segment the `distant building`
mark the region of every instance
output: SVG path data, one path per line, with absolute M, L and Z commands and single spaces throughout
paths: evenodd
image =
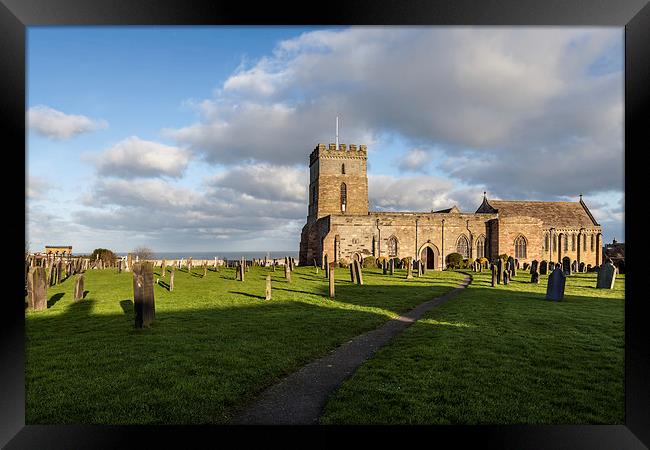
M 45 254 L 64 255 L 70 256 L 72 253 L 72 246 L 45 246 Z
M 620 272 L 624 272 L 621 269 L 621 264 L 624 269 L 625 261 L 625 243 L 617 242 L 614 238 L 611 244 L 606 244 L 603 249 L 603 259 L 609 258 L 616 267 L 618 267 Z
M 410 257 L 421 260 L 427 269 L 444 270 L 446 255 L 456 252 L 467 258 L 485 257 L 492 260 L 503 254 L 511 255 L 522 263 L 534 260 L 561 261 L 565 258 L 592 266 L 600 265 L 602 257 L 602 229 L 581 198 L 575 202 L 510 201 L 488 200 L 486 195 L 475 213 L 463 213 L 455 206 L 443 210 L 428 212 L 370 212 L 368 201 L 367 160 L 366 146 L 326 144 L 319 144 L 310 155 L 310 180 L 307 224 L 302 228 L 299 265 L 321 263 L 326 254 L 329 262 L 385 256 L 401 258 Z M 401 188 L 408 193 L 409 185 L 405 182 Z

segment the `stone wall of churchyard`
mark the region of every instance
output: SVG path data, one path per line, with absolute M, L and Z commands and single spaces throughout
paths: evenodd
M 602 264 L 601 248 L 602 244 L 601 227 L 579 228 L 564 227 L 556 228 L 551 232 L 547 225 L 542 231 L 542 239 L 540 260 L 551 260 L 559 263 L 563 257 L 568 256 L 573 262 L 573 260 L 594 266 Z M 548 247 L 545 243 L 545 238 L 548 234 Z M 574 243 L 573 236 L 575 236 L 575 246 Z M 593 237 L 593 247 L 592 244 L 592 235 Z M 565 248 L 565 240 L 566 242 L 566 251 Z

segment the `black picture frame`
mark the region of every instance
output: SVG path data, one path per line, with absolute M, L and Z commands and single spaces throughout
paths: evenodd
M 310 4 L 266 2 L 256 5 L 240 2 L 161 0 L 0 0 L 0 114 L 5 156 L 17 156 L 14 164 L 5 165 L 5 193 L 16 202 L 5 216 L 6 244 L 14 245 L 7 260 L 10 280 L 17 280 L 23 263 L 22 243 L 16 237 L 26 233 L 20 215 L 25 216 L 25 204 L 15 186 L 25 181 L 24 172 L 13 166 L 26 161 L 19 149 L 25 148 L 26 63 L 26 27 L 45 25 L 270 25 L 350 25 L 556 25 L 625 27 L 625 194 L 627 207 L 625 211 L 626 256 L 625 355 L 625 425 L 378 427 L 300 427 L 301 434 L 318 434 L 322 446 L 331 434 L 335 439 L 346 438 L 352 428 L 387 443 L 392 440 L 403 445 L 404 437 L 421 436 L 431 445 L 477 446 L 492 448 L 540 449 L 545 448 L 633 449 L 650 447 L 649 333 L 647 300 L 642 290 L 638 245 L 643 241 L 642 231 L 645 188 L 642 183 L 646 174 L 643 157 L 648 148 L 648 125 L 644 118 L 650 116 L 650 10 L 647 0 L 546 0 L 455 0 L 334 1 Z M 186 448 L 223 445 L 224 438 L 235 437 L 240 443 L 254 437 L 282 437 L 283 441 L 311 445 L 304 437 L 287 441 L 296 428 L 205 426 L 126 427 L 120 426 L 25 426 L 25 359 L 24 310 L 17 291 L 20 283 L 10 283 L 0 314 L 0 445 L 9 448 L 122 448 L 144 443 L 148 447 L 179 447 Z

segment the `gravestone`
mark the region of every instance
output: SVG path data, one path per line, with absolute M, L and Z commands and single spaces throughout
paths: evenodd
M 540 283 L 539 282 L 539 273 L 535 271 L 534 270 L 531 274 L 531 283 L 536 284 Z
M 284 267 L 285 278 L 289 284 L 291 281 L 291 270 L 290 270 L 288 265 L 286 263 Z
M 530 265 L 529 264 L 525 262 L 523 265 L 523 270 L 528 270 L 530 269 Z
M 354 261 L 349 264 L 350 276 L 350 278 L 352 283 L 356 283 L 357 281 L 356 282 L 355 266 Z
M 61 260 L 58 261 L 57 267 L 56 284 L 60 284 L 61 283 L 62 275 L 62 269 L 63 269 Z
M 518 271 L 520 268 L 520 264 L 518 259 L 515 259 L 515 267 Z
M 245 263 L 239 265 L 240 276 L 240 280 L 242 281 L 245 281 Z
M 118 274 L 122 272 L 122 260 L 119 260 L 117 264 L 118 272 Z
M 323 262 L 323 268 L 325 272 L 324 275 L 324 276 L 327 280 L 329 277 L 329 265 L 328 256 L 326 255 L 324 255 Z
M 533 260 L 531 263 L 530 268 L 530 272 L 531 274 L 534 272 L 538 272 L 539 268 L 539 264 L 537 260 Z
M 547 275 L 548 265 L 547 261 L 543 260 L 540 264 L 539 269 L 539 274 L 542 275 Z
M 407 261 L 407 274 L 406 279 L 411 279 L 413 278 L 412 269 L 413 262 L 411 258 L 408 258 Z
M 207 274 L 207 265 L 204 261 L 203 268 L 203 276 L 204 278 Z
M 394 259 L 391 258 L 389 264 L 389 273 L 392 277 L 394 274 Z
M 591 272 L 593 268 L 592 268 L 591 264 L 587 264 L 586 268 L 587 272 Z
M 271 300 L 272 292 L 271 277 L 270 273 L 266 278 L 265 301 L 266 300 Z
M 75 302 L 80 300 L 83 298 L 84 286 L 84 278 L 83 274 L 81 274 L 77 276 L 75 284 L 74 293 L 74 300 Z
M 423 277 L 425 273 L 425 265 L 424 261 L 420 260 L 418 265 L 419 277 Z
M 508 285 L 510 277 L 510 272 L 509 270 L 505 270 L 503 274 L 503 283 L 504 285 Z
M 161 276 L 164 277 L 166 276 L 166 262 L 164 259 L 161 264 Z
M 135 320 L 135 328 L 149 327 L 153 322 L 155 317 L 155 305 L 153 283 L 153 264 L 150 262 L 136 262 L 133 266 L 133 280 L 134 298 Z
M 581 273 L 585 273 L 586 271 L 586 266 L 584 262 L 581 262 L 579 265 L 579 272 Z
M 133 261 L 133 257 L 132 253 L 128 253 L 127 256 L 127 266 L 125 267 L 125 271 L 129 271 L 132 269 Z
M 561 267 L 558 265 L 548 277 L 546 299 L 549 300 L 561 301 L 564 296 L 566 277 L 563 272 Z
M 329 291 L 329 297 L 334 299 L 335 295 L 334 272 L 335 268 L 328 268 L 327 273 L 328 271 Z
M 386 275 L 387 273 L 387 262 L 386 260 L 382 260 L 382 271 L 383 275 Z
M 54 264 L 50 264 L 47 274 L 47 276 L 46 280 L 48 285 L 52 286 L 53 284 L 53 277 L 55 276 L 54 272 L 55 268 L 54 269 Z
M 578 272 L 578 264 L 576 260 L 573 260 L 572 264 L 571 265 L 571 273 Z
M 501 284 L 503 276 L 504 270 L 503 265 L 504 267 L 503 261 L 500 257 L 499 259 L 498 257 L 496 265 L 497 269 L 497 284 Z
M 509 271 L 510 269 L 510 277 L 515 277 L 517 273 L 516 271 L 517 269 L 517 264 L 515 261 L 511 261 Z
M 563 257 L 562 260 L 562 269 L 565 275 L 567 276 L 571 275 L 572 271 L 571 270 L 571 259 L 568 257 Z
M 28 298 L 28 308 L 33 311 L 41 311 L 47 309 L 47 283 L 45 269 L 44 267 L 34 267 L 29 269 L 27 280 Z
M 360 262 L 355 260 L 355 263 L 356 269 L 355 269 L 357 277 L 357 284 L 359 285 L 363 285 L 363 280 L 362 267 Z
M 169 292 L 173 291 L 174 285 L 175 268 L 173 265 L 170 271 Z
M 494 287 L 496 286 L 497 282 L 497 267 L 494 263 L 491 268 L 491 286 Z
M 596 288 L 603 289 L 613 289 L 615 284 L 616 274 L 616 268 L 609 259 L 607 262 L 602 265 L 598 271 L 597 275 L 597 279 Z

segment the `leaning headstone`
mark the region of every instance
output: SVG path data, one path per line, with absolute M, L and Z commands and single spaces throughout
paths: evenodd
M 544 260 L 540 263 L 539 270 L 539 274 L 542 275 L 546 275 L 547 273 L 548 267 L 548 263 Z
M 271 277 L 270 273 L 266 278 L 265 301 L 266 300 L 271 300 L 272 292 Z
M 566 277 L 563 272 L 559 264 L 548 277 L 546 297 L 547 300 L 552 300 L 559 301 L 563 299 L 565 289 Z
M 174 282 L 175 268 L 173 265 L 172 268 L 170 271 L 169 292 L 173 291 L 174 286 Z
M 540 283 L 539 282 L 539 273 L 535 271 L 534 270 L 531 274 L 531 283 L 536 284 Z
M 597 281 L 596 288 L 603 289 L 613 289 L 615 284 L 616 274 L 616 269 L 612 262 L 609 260 L 602 265 L 598 271 L 597 276 Z
M 382 260 L 382 274 L 385 275 L 387 274 L 387 262 L 386 260 Z
M 359 261 L 355 261 L 356 269 L 355 269 L 357 277 L 357 284 L 359 285 L 363 285 L 363 277 L 361 264 Z
M 75 284 L 74 293 L 74 300 L 75 302 L 80 300 L 83 298 L 84 286 L 84 276 L 85 275 L 81 274 L 77 276 Z
M 133 265 L 134 310 L 135 308 L 135 327 L 140 328 L 147 327 L 153 323 L 155 316 L 155 305 L 153 283 L 153 266 L 151 262 L 138 262 Z
M 33 311 L 41 311 L 47 309 L 47 285 L 45 269 L 44 267 L 34 267 L 29 269 L 27 280 L 28 296 L 28 308 Z
M 349 264 L 350 276 L 350 278 L 352 283 L 356 283 L 355 268 L 355 266 L 354 261 Z
M 334 268 L 329 268 L 328 271 L 328 275 L 329 275 L 328 279 L 329 283 L 329 297 L 334 299 L 335 295 L 334 272 Z
M 497 282 L 497 272 L 498 270 L 496 265 L 494 263 L 491 268 L 491 286 L 494 287 L 496 286 Z

